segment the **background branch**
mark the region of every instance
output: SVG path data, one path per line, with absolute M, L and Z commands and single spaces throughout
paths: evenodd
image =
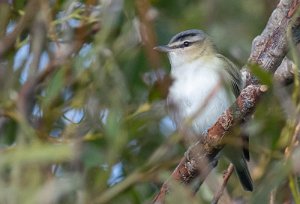
M 34 104 L 36 91 L 37 91 L 40 84 L 58 68 L 69 61 L 72 55 L 76 54 L 80 50 L 84 43 L 86 38 L 90 37 L 92 35 L 96 34 L 100 29 L 99 23 L 95 23 L 90 25 L 84 25 L 78 28 L 75 32 L 74 41 L 71 43 L 66 45 L 62 45 L 61 52 L 57 52 L 55 56 L 43 70 L 43 71 L 33 78 L 29 78 L 22 87 L 19 93 L 18 108 L 21 114 L 29 121 L 30 119 L 30 114 L 32 110 Z
M 19 37 L 22 32 L 32 23 L 32 21 L 37 13 L 36 11 L 37 11 L 40 5 L 40 1 L 38 0 L 30 0 L 27 5 L 24 14 L 19 21 L 12 32 L 8 35 L 4 36 L 0 41 L 0 58 L 2 58 L 5 53 L 13 47 L 16 41 L 17 37 Z

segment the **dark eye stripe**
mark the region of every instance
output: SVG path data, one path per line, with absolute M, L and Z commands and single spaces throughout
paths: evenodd
M 187 42 L 190 44 L 188 46 L 184 45 L 184 42 L 180 43 L 182 44 L 170 46 L 172 49 L 183 48 L 188 47 L 195 43 L 196 42 L 189 42 L 191 41 Z

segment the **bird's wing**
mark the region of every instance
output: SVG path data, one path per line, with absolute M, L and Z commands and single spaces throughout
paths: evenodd
M 225 73 L 228 73 L 228 76 L 230 80 L 231 84 L 230 84 L 233 90 L 235 97 L 238 97 L 241 91 L 242 87 L 242 80 L 239 69 L 237 68 L 235 64 L 228 59 L 222 55 L 221 54 L 217 54 L 217 57 L 221 59 L 224 63 L 224 70 L 225 68 L 227 72 Z
M 242 86 L 242 80 L 239 69 L 237 68 L 235 64 L 221 54 L 216 55 L 223 61 L 225 62 L 224 64 L 224 68 L 225 68 L 227 72 L 225 73 L 229 73 L 230 84 L 233 90 L 235 97 L 238 97 L 243 87 Z M 241 123 L 242 128 L 241 133 L 242 143 L 244 157 L 248 162 L 250 158 L 249 151 L 249 135 L 242 130 L 244 129 L 243 127 L 245 123 L 244 119 Z

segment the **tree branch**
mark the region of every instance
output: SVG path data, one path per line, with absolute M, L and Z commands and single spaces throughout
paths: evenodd
M 219 190 L 215 195 L 213 199 L 212 204 L 217 204 L 223 194 L 224 191 L 226 187 L 226 185 L 228 182 L 228 181 L 234 170 L 234 168 L 233 164 L 230 164 L 223 177 L 223 182 Z
M 29 1 L 26 7 L 24 14 L 19 21 L 12 32 L 6 36 L 3 37 L 0 41 L 0 58 L 2 58 L 5 53 L 11 49 L 14 45 L 18 36 L 29 26 L 37 13 L 36 11 L 37 11 L 40 4 L 41 3 L 37 0 L 33 0 Z
M 285 57 L 282 62 L 281 64 L 275 72 L 274 75 L 274 79 L 282 85 L 286 86 L 287 85 L 292 84 L 294 80 L 294 75 L 297 74 L 299 77 L 299 73 L 293 73 L 298 69 L 296 69 L 295 66 L 296 66 L 291 60 L 286 57 Z
M 251 74 L 247 69 L 246 65 L 242 71 L 243 76 L 245 76 L 246 88 L 241 93 L 234 104 L 220 116 L 218 120 L 208 131 L 206 137 L 200 137 L 196 143 L 190 147 L 172 174 L 171 179 L 182 183 L 189 184 L 197 177 L 201 179 L 200 184 L 204 181 L 208 174 L 214 166 L 216 159 L 215 157 L 224 146 L 224 142 L 223 141 L 229 131 L 243 119 L 252 114 L 261 95 L 267 90 L 265 86 L 260 86 L 258 79 Z M 281 0 L 276 8 L 273 12 L 263 32 L 253 40 L 251 53 L 248 62 L 260 65 L 265 70 L 269 72 L 274 73 L 286 55 L 288 50 L 288 46 L 287 33 L 289 24 L 292 22 L 292 17 L 300 3 L 298 0 Z M 163 203 L 170 186 L 169 181 L 166 181 L 161 188 L 159 193 L 155 196 L 154 203 Z

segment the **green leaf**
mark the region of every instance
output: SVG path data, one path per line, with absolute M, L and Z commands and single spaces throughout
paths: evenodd
M 259 65 L 255 64 L 250 64 L 252 65 L 248 65 L 248 66 L 253 74 L 259 79 L 261 83 L 269 86 L 270 88 L 272 84 L 273 75 L 272 77 L 272 74 L 262 69 Z
M 45 91 L 45 97 L 43 103 L 44 106 L 49 106 L 54 99 L 59 95 L 63 88 L 64 82 L 64 78 L 65 72 L 63 69 L 59 69 L 54 75 L 53 77 L 48 84 L 48 85 Z

